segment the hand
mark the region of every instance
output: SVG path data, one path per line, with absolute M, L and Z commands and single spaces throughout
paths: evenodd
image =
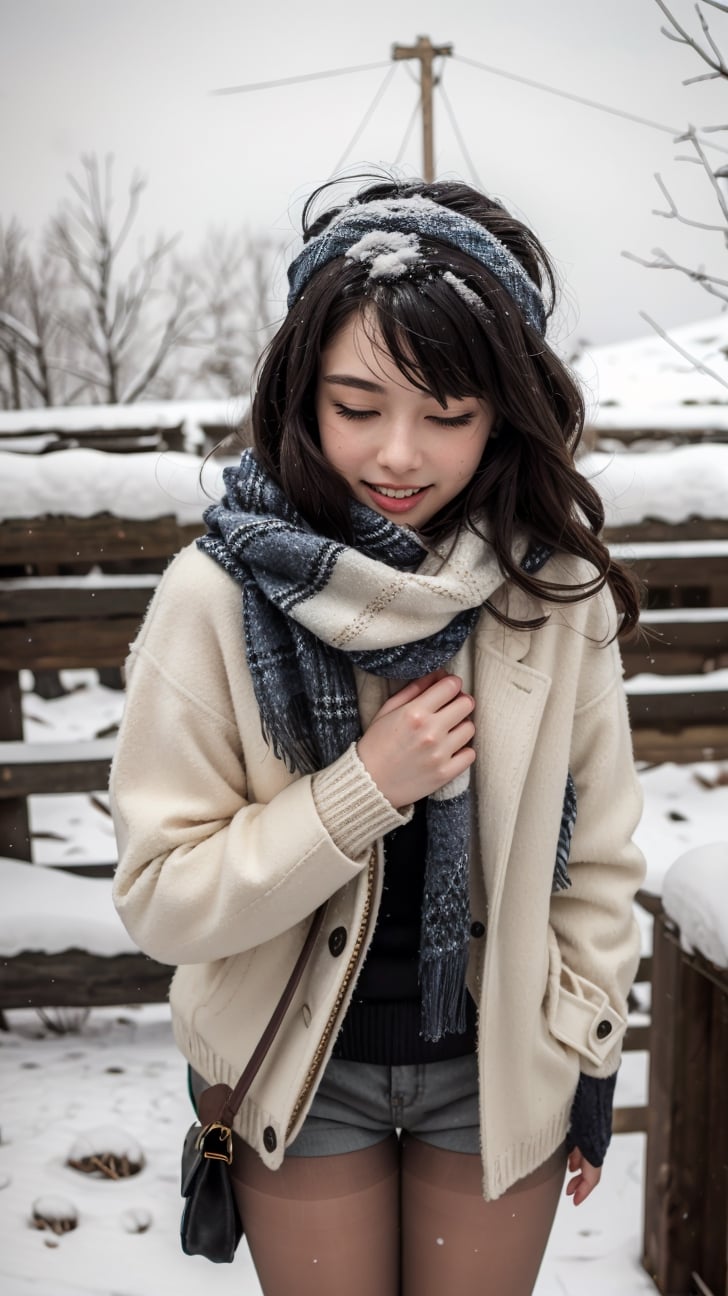
M 569 1153 L 568 1162 L 568 1171 L 577 1173 L 566 1185 L 566 1195 L 571 1195 L 575 1206 L 580 1205 L 590 1194 L 600 1181 L 602 1172 L 601 1167 L 595 1167 L 588 1162 L 577 1146 Z
M 474 762 L 476 754 L 471 744 L 475 731 L 471 716 L 475 699 L 462 691 L 462 680 L 440 669 L 407 685 L 391 697 L 377 712 L 357 745 L 359 757 L 382 793 L 395 808 L 401 808 L 438 790 L 467 769 Z

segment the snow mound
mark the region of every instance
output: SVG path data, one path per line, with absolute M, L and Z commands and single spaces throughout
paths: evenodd
M 666 913 L 679 927 L 682 948 L 688 952 L 697 952 L 716 966 L 728 969 L 728 840 L 703 846 L 687 851 L 675 861 L 667 872 L 664 880 L 662 898 Z
M 73 1144 L 66 1159 L 66 1164 L 71 1168 L 82 1173 L 115 1180 L 124 1179 L 137 1174 L 144 1168 L 145 1160 L 140 1144 L 131 1135 L 115 1126 L 101 1126 L 79 1136 Z
M 600 451 L 589 452 L 579 459 L 578 468 L 599 493 L 604 503 L 606 526 L 622 526 L 638 523 L 647 518 L 673 523 L 683 522 L 693 517 L 728 517 L 728 445 L 703 443 L 635 454 L 610 454 Z
M 135 1208 L 131 1208 L 123 1212 L 120 1218 L 122 1227 L 127 1233 L 142 1233 L 148 1231 L 154 1221 L 151 1213 L 148 1209 L 141 1207 Z
M 588 349 L 578 361 L 575 367 L 590 396 L 590 402 L 601 405 L 594 420 L 599 428 L 643 426 L 677 429 L 694 426 L 723 428 L 728 426 L 728 403 L 725 385 L 728 381 L 728 361 L 726 353 L 728 338 L 728 317 L 721 315 L 670 330 L 670 337 L 684 354 L 654 332 L 633 340 Z M 712 373 L 699 369 L 702 364 Z
M 0 956 L 11 957 L 29 949 L 56 954 L 73 947 L 104 956 L 138 952 L 117 915 L 111 899 L 111 879 L 87 878 L 0 857 Z
M 68 1160 L 79 1160 L 107 1153 L 121 1159 L 125 1157 L 129 1160 L 143 1163 L 143 1155 L 140 1145 L 133 1136 L 116 1126 L 110 1125 L 103 1125 L 79 1135 L 74 1142 L 68 1154 Z
M 16 454 L 0 451 L 0 519 L 35 518 L 46 515 L 63 515 L 86 518 L 105 513 L 128 520 L 144 520 L 173 515 L 181 525 L 200 522 L 204 508 L 223 493 L 221 471 L 227 461 L 220 459 L 201 461 L 198 456 L 179 452 L 114 454 L 90 449 L 72 449 L 55 454 L 37 456 Z
M 78 1224 L 78 1212 L 75 1206 L 66 1198 L 59 1195 L 45 1195 L 36 1199 L 32 1206 L 32 1222 L 35 1228 L 48 1229 L 57 1234 L 68 1232 L 76 1228 Z

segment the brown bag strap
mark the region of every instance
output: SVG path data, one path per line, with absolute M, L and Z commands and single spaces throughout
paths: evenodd
M 248 1063 L 232 1092 L 225 1086 L 229 1094 L 217 1119 L 221 1124 L 229 1127 L 269 1050 L 278 1032 L 298 986 L 322 926 L 327 905 L 325 901 L 315 912 L 304 943 L 284 989 L 269 1021 Z

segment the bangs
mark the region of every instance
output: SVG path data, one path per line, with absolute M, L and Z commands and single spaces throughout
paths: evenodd
M 438 275 L 428 279 L 404 280 L 373 285 L 359 308 L 361 326 L 374 348 L 389 356 L 407 381 L 445 406 L 448 400 L 469 397 L 488 398 L 492 392 L 494 368 L 491 348 L 481 321 L 452 288 Z

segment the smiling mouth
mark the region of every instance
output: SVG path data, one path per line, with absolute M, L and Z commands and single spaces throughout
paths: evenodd
M 429 487 L 395 488 L 367 482 L 365 484 L 372 490 L 378 494 L 388 498 L 397 499 L 404 499 L 413 497 L 422 493 Z

